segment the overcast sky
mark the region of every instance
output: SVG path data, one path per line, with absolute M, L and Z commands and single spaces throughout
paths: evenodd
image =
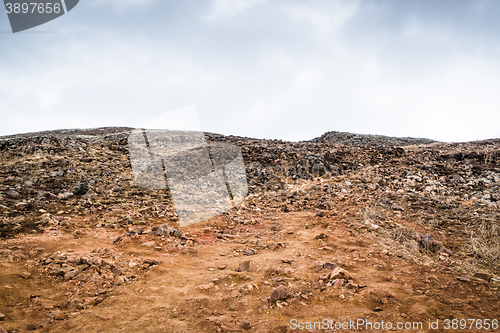
M 82 0 L 71 12 L 53 21 L 25 32 L 12 34 L 6 13 L 0 11 L 0 135 L 55 129 L 113 126 L 141 127 L 143 123 L 168 111 L 195 104 L 205 131 L 259 138 L 294 140 L 308 140 L 332 130 L 398 136 L 425 137 L 443 141 L 464 141 L 500 137 L 500 1 L 438 1 L 406 0 L 362 1 L 224 0 L 202 1 L 132 0 Z

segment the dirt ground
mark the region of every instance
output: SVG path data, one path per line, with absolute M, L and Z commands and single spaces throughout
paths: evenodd
M 170 238 L 146 233 L 116 240 L 119 233 L 103 228 L 88 228 L 88 220 L 76 217 L 72 223 L 79 232 L 52 231 L 2 241 L 1 248 L 16 254 L 0 258 L 0 311 L 5 317 L 0 324 L 8 332 L 24 332 L 28 329 L 56 332 L 280 332 L 306 331 L 310 332 L 373 331 L 366 327 L 339 329 L 325 326 L 307 329 L 307 323 L 330 321 L 330 324 L 362 320 L 385 325 L 381 332 L 397 331 L 396 323 L 422 323 L 422 329 L 414 325 L 405 332 L 445 332 L 445 319 L 498 319 L 500 314 L 498 306 L 499 284 L 485 281 L 479 278 L 462 278 L 448 267 L 453 257 L 441 256 L 437 263 L 416 263 L 408 253 L 389 242 L 381 231 L 368 229 L 346 221 L 346 216 L 355 212 L 348 203 L 338 204 L 337 216 L 323 218 L 310 211 L 283 213 L 272 216 L 242 211 L 238 216 L 252 223 L 226 228 L 225 216 L 190 226 L 183 230 L 189 237 L 187 246 L 169 246 Z M 148 259 L 156 263 L 147 269 L 142 268 L 129 281 L 98 292 L 82 291 L 89 282 L 69 280 L 47 274 L 41 261 L 51 253 L 81 254 L 90 253 L 112 253 L 116 264 L 131 267 L 134 260 Z M 350 281 L 337 288 L 325 278 L 331 270 L 326 262 L 348 271 Z M 269 299 L 274 289 L 281 285 L 288 287 L 289 297 L 271 303 Z M 78 297 L 93 297 L 101 292 L 100 302 L 78 304 Z M 439 320 L 439 330 L 428 330 L 429 321 Z M 239 268 L 247 259 L 250 263 L 248 271 Z M 483 330 L 467 327 L 467 332 L 478 332 Z M 21 276 L 24 271 L 31 274 L 28 278 Z M 388 321 L 394 326 L 387 330 Z
M 315 142 L 287 142 L 205 134 L 210 142 L 228 141 L 241 147 L 246 169 L 249 194 L 245 200 L 220 216 L 181 228 L 169 191 L 142 189 L 134 182 L 127 142 L 130 128 L 60 131 L 0 138 L 0 326 L 7 332 L 271 332 L 494 332 L 499 330 L 500 244 L 500 139 L 465 143 L 435 143 L 398 147 L 377 137 L 338 143 L 334 134 Z

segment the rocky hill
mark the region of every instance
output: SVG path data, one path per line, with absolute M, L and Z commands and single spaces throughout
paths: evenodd
M 370 321 L 413 322 L 451 318 L 493 319 L 499 317 L 500 193 L 500 139 L 461 143 L 441 143 L 423 139 L 401 139 L 330 132 L 309 142 L 286 142 L 278 140 L 262 140 L 205 133 L 208 143 L 229 142 L 240 146 L 246 170 L 249 194 L 243 202 L 226 213 L 181 229 L 169 190 L 148 190 L 135 185 L 127 142 L 131 128 L 103 128 L 99 129 L 42 132 L 0 138 L 0 323 L 9 333 L 41 328 L 53 332 L 119 331 L 166 332 L 291 332 L 291 318 L 304 323 L 327 318 L 340 322 L 363 318 Z
M 330 143 L 351 146 L 387 146 L 389 147 L 414 145 L 429 144 L 437 141 L 429 139 L 405 137 L 406 138 L 393 137 L 378 135 L 356 134 L 345 132 L 330 131 L 319 137 L 311 140 L 311 142 L 318 143 Z

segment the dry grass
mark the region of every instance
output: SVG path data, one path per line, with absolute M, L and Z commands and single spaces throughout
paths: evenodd
M 491 221 L 487 222 L 485 221 L 480 224 L 474 226 L 470 226 L 467 230 L 470 238 L 469 242 L 466 247 L 469 252 L 472 253 L 479 263 L 483 264 L 496 273 L 500 272 L 500 226 L 498 223 Z

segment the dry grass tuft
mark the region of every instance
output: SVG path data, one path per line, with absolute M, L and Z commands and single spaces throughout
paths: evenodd
M 476 259 L 482 264 L 498 273 L 500 269 L 500 224 L 491 221 L 489 222 L 484 221 L 480 224 L 474 226 L 470 226 L 467 230 L 470 238 L 469 242 L 466 247 L 469 252 L 473 254 Z

